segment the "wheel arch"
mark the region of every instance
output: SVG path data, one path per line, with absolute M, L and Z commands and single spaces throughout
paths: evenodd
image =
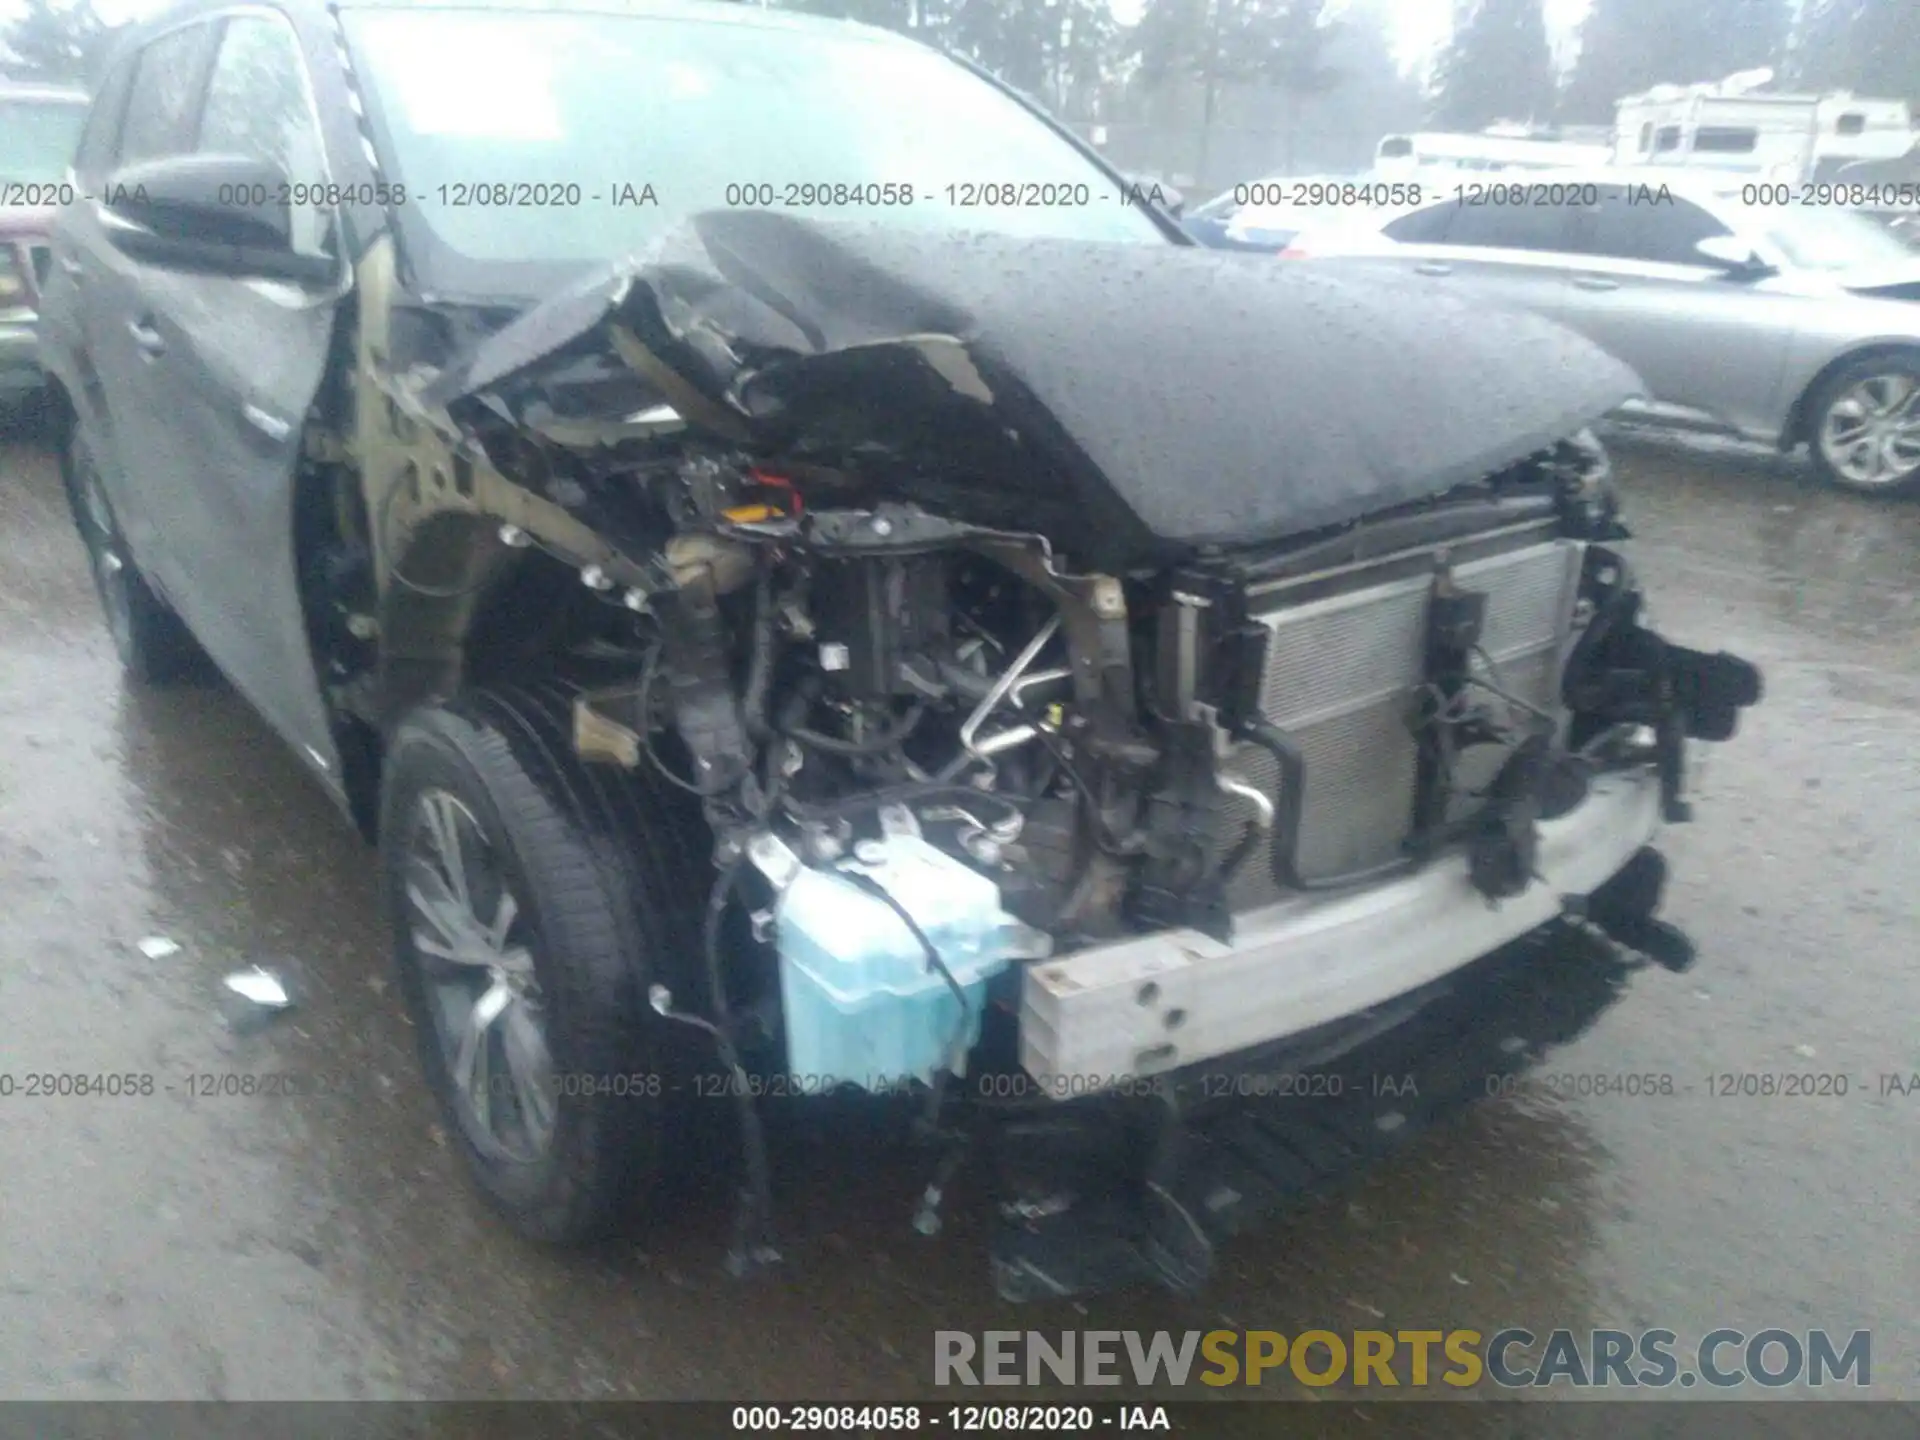
M 466 681 L 468 639 L 485 593 L 501 573 L 507 548 L 498 540 L 499 520 L 473 511 L 443 510 L 425 516 L 391 547 L 380 582 L 380 719 L 389 731 L 407 711 L 429 700 L 451 698 Z
M 349 815 L 364 840 L 377 845 L 382 839 L 382 790 L 392 736 L 406 715 L 420 705 L 449 699 L 461 690 L 466 674 L 466 640 L 479 594 L 492 567 L 482 559 L 483 517 L 460 512 L 440 512 L 418 525 L 386 560 L 386 573 L 376 579 L 375 632 L 378 638 L 370 674 L 357 702 L 335 705 L 335 728 Z M 415 567 L 436 578 L 425 580 L 408 566 Z
M 45 378 L 45 401 L 50 419 L 57 418 L 62 425 L 70 427 L 74 422 L 76 412 L 70 391 L 64 379 L 54 370 L 49 369 L 42 371 Z
M 56 372 L 45 371 L 45 385 L 42 399 L 37 402 L 41 408 L 37 417 L 41 440 L 54 450 L 62 479 L 71 487 L 71 441 L 77 421 L 77 414 L 70 391 Z
M 1834 376 L 1862 360 L 1904 354 L 1920 362 L 1920 338 L 1907 340 L 1893 339 L 1862 344 L 1843 352 L 1829 361 L 1804 385 L 1790 406 L 1779 444 L 1780 450 L 1787 451 L 1812 440 L 1810 402 Z
M 554 668 L 550 660 L 577 638 L 606 600 L 600 590 L 643 583 L 649 573 L 584 518 L 544 495 L 538 480 L 514 464 L 504 471 L 477 440 L 463 434 L 446 413 L 423 406 L 415 393 L 386 374 L 383 363 L 364 353 L 357 374 L 355 453 L 375 591 L 370 618 L 377 645 L 360 711 L 383 751 L 403 717 L 421 705 L 446 702 L 474 686 L 520 685 Z
M 396 546 L 382 585 L 380 710 L 387 729 L 418 704 L 447 699 L 473 685 L 521 683 L 577 634 L 582 601 L 591 598 L 576 567 L 536 546 L 512 545 L 500 538 L 509 521 L 481 511 L 443 510 L 426 518 Z

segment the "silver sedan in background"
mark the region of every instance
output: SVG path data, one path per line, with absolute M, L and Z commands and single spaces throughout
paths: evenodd
M 1883 494 L 1920 489 L 1920 255 L 1883 226 L 1844 209 L 1800 204 L 1798 188 L 1615 171 L 1606 174 L 1558 173 L 1512 182 L 1466 182 L 1420 207 L 1353 217 L 1302 232 L 1282 254 L 1288 260 L 1379 268 L 1449 291 L 1544 314 L 1587 336 L 1638 370 L 1646 391 L 1620 417 L 1727 432 L 1789 450 L 1804 443 L 1824 480 L 1857 492 Z

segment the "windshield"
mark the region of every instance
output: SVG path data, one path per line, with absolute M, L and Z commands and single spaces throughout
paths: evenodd
M 781 20 L 562 12 L 399 9 L 343 12 L 342 18 L 413 217 L 462 259 L 484 262 L 606 261 L 638 248 L 688 214 L 710 208 L 753 208 L 1025 235 L 1166 243 L 1167 237 L 1115 182 L 1018 102 L 947 58 L 873 32 Z
M 1751 227 L 1767 237 L 1795 267 L 1822 272 L 1834 272 L 1875 266 L 1911 264 L 1917 256 L 1902 240 L 1874 220 L 1842 210 L 1807 207 L 1786 209 L 1760 208 L 1747 211 Z
M 85 103 L 71 101 L 0 99 L 0 180 L 31 184 L 61 181 L 72 162 L 86 114 Z

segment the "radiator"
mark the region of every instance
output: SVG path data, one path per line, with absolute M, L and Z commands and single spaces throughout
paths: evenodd
M 1296 860 L 1303 879 L 1326 878 L 1388 862 L 1400 854 L 1413 825 L 1418 753 L 1414 727 L 1422 687 L 1430 574 L 1407 575 L 1402 567 L 1392 580 L 1356 578 L 1352 589 L 1265 611 L 1256 618 L 1270 631 L 1260 701 L 1267 719 L 1294 738 L 1304 758 L 1305 789 Z M 1452 571 L 1460 588 L 1488 594 L 1481 645 L 1493 663 L 1476 662 L 1476 669 L 1507 691 L 1560 717 L 1559 681 L 1576 601 L 1583 547 L 1577 541 L 1554 539 L 1460 563 Z M 1470 814 L 1479 802 L 1470 794 L 1490 781 L 1505 755 L 1500 746 L 1480 746 L 1463 752 L 1455 772 L 1457 795 L 1449 818 Z M 1269 903 L 1282 894 L 1272 878 L 1270 848 L 1263 844 L 1246 860 L 1228 893 L 1235 911 Z M 1231 773 L 1277 795 L 1278 767 L 1272 756 L 1256 746 L 1237 746 L 1224 766 Z

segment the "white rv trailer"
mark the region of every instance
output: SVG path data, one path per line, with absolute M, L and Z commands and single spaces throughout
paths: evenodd
M 1540 170 L 1604 166 L 1612 154 L 1602 132 L 1581 138 L 1508 126 L 1496 126 L 1479 133 L 1426 132 L 1383 136 L 1376 149 L 1373 175 L 1384 180 L 1407 180 L 1431 175 L 1435 172 Z
M 1916 137 L 1906 101 L 1873 99 L 1838 91 L 1817 95 L 1766 91 L 1774 76 L 1770 69 L 1757 69 L 1706 84 L 1661 86 L 1617 101 L 1612 154 L 1614 165 L 1720 169 L 1771 181 L 1825 181 L 1847 163 L 1898 158 L 1913 148 Z

